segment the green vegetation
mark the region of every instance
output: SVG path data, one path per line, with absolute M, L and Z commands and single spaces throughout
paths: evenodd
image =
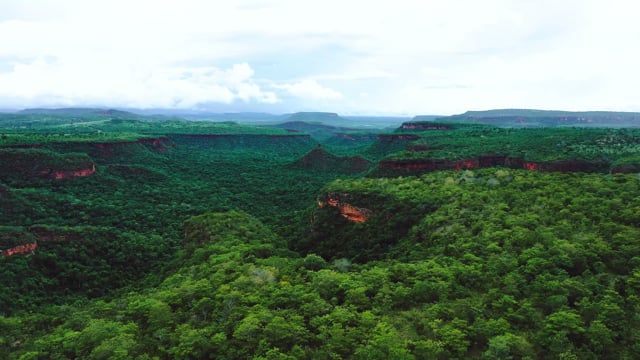
M 93 164 L 90 157 L 83 153 L 59 153 L 44 149 L 4 149 L 0 148 L 0 178 L 11 184 L 15 182 L 17 184 L 26 180 L 50 177 L 52 171 L 57 170 L 68 171 L 92 168 Z
M 498 167 L 460 171 L 436 171 L 410 177 L 362 177 L 370 159 L 407 160 L 430 158 L 455 159 L 494 154 L 540 161 L 579 159 L 629 167 L 637 166 L 639 133 L 629 129 L 502 129 L 481 124 L 455 124 L 452 130 L 400 129 L 376 140 L 364 136 L 360 141 L 329 137 L 321 148 L 309 134 L 230 123 L 198 123 L 118 112 L 67 109 L 57 114 L 33 112 L 18 115 L 14 123 L 0 128 L 6 141 L 0 151 L 0 251 L 37 243 L 37 249 L 0 257 L 0 358 L 13 359 L 440 359 L 463 358 L 494 359 L 640 359 L 640 177 L 636 174 L 538 172 Z M 351 222 L 327 200 L 334 196 L 355 209 L 366 209 L 366 221 Z M 66 177 L 42 176 L 42 170 L 73 171 L 95 164 L 95 172 Z M 17 126 L 20 116 L 31 118 L 33 130 Z
M 595 164 L 594 168 L 612 169 L 621 164 L 636 164 L 640 153 L 640 130 L 634 129 L 572 128 L 528 128 L 524 129 L 502 128 L 481 124 L 470 124 L 438 122 L 442 125 L 451 126 L 451 130 L 400 129 L 395 135 L 410 134 L 416 139 L 390 141 L 379 141 L 367 151 L 379 158 L 385 155 L 384 160 L 397 161 L 432 160 L 471 160 L 489 156 L 499 156 L 517 159 L 519 164 L 525 161 L 541 162 L 576 161 Z M 430 124 L 429 122 L 419 123 L 412 124 Z

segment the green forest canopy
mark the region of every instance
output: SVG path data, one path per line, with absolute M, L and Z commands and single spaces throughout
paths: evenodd
M 637 174 L 543 173 L 502 168 L 467 171 L 441 171 L 415 176 L 388 178 L 363 178 L 330 168 L 308 169 L 290 166 L 317 146 L 313 141 L 246 138 L 231 142 L 213 138 L 174 137 L 163 151 L 144 144 L 108 153 L 91 153 L 98 170 L 90 176 L 65 180 L 0 178 L 0 242 L 8 247 L 23 241 L 39 241 L 36 254 L 1 257 L 2 281 L 0 328 L 0 356 L 7 359 L 68 358 L 139 358 L 315 359 L 548 358 L 640 358 L 640 179 Z M 588 130 L 574 129 L 506 130 L 490 127 L 461 128 L 454 132 L 422 131 L 418 143 L 440 146 L 439 151 L 457 154 L 486 146 L 534 149 L 563 141 L 573 152 L 582 145 L 611 158 L 630 151 L 638 136 L 631 130 Z M 333 207 L 316 208 L 316 199 L 329 193 L 343 194 L 352 205 L 371 209 L 372 215 L 363 223 L 350 223 Z M 386 154 L 397 145 L 378 140 L 369 150 L 356 143 L 340 147 L 351 155 Z M 83 147 L 75 146 L 8 151 L 64 154 Z M 108 124 L 134 134 L 144 134 L 134 121 Z M 205 128 L 242 134 L 235 124 L 204 125 Z M 46 137 L 46 133 L 12 129 L 9 136 Z M 191 125 L 178 122 L 175 135 Z M 552 155 L 561 146 L 537 151 Z

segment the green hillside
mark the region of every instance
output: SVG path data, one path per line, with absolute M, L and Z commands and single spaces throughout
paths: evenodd
M 640 359 L 640 132 L 630 128 L 503 128 L 475 121 L 407 121 L 397 128 L 350 131 L 322 122 L 294 132 L 279 128 L 139 115 L 90 109 L 63 109 L 57 112 L 35 111 L 0 116 L 0 350 L 3 359 Z M 319 142 L 311 132 L 329 128 L 331 135 Z M 302 114 L 304 127 L 313 114 Z

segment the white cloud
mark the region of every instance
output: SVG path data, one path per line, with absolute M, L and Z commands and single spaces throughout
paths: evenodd
M 224 70 L 214 67 L 180 68 L 162 67 L 146 68 L 124 64 L 106 64 L 95 62 L 57 60 L 52 63 L 42 59 L 37 59 L 28 63 L 13 63 L 13 71 L 0 74 L 0 99 L 6 99 L 0 105 L 11 106 L 36 102 L 49 106 L 95 104 L 146 108 L 153 107 L 182 108 L 191 108 L 203 103 L 231 103 L 238 100 L 247 103 L 275 103 L 279 100 L 274 92 L 262 90 L 253 78 L 254 72 L 247 63 L 236 64 Z
M 297 97 L 311 99 L 321 99 L 325 100 L 330 99 L 340 99 L 343 97 L 341 93 L 330 88 L 320 85 L 317 81 L 310 79 L 306 79 L 295 83 L 279 85 L 274 85 L 275 88 L 283 89 L 292 95 Z
M 510 0 L 395 1 L 386 2 L 327 0 L 320 2 L 292 0 L 242 0 L 225 2 L 201 0 L 162 1 L 2 0 L 0 19 L 0 106 L 35 106 L 58 103 L 120 105 L 190 107 L 203 102 L 246 103 L 250 112 L 252 104 L 273 104 L 294 111 L 306 109 L 361 113 L 452 113 L 474 108 L 501 107 L 523 107 L 640 110 L 640 101 L 634 96 L 640 77 L 636 64 L 640 63 L 640 27 L 635 25 L 636 3 L 630 0 L 541 0 L 533 2 Z

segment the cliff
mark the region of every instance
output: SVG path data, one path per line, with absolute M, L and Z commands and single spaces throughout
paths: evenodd
M 34 225 L 28 228 L 20 227 L 0 227 L 0 249 L 0 253 L 5 257 L 22 254 L 33 254 L 39 247 L 38 243 L 51 242 L 58 242 L 77 241 L 82 240 L 83 236 L 82 231 L 88 228 L 82 227 L 71 228 L 43 225 Z
M 146 150 L 156 153 L 165 153 L 174 146 L 167 137 L 162 137 L 144 138 L 145 137 L 134 140 L 118 141 L 79 141 L 59 142 L 46 145 L 59 152 L 79 152 L 86 153 L 93 158 L 101 160 L 112 158 L 122 155 L 126 156 Z
M 569 159 L 544 162 L 542 161 L 526 161 L 522 158 L 496 155 L 492 156 L 484 156 L 462 160 L 442 159 L 390 159 L 380 161 L 375 175 L 391 175 L 395 173 L 399 175 L 410 173 L 413 174 L 443 170 L 456 170 L 473 169 L 500 166 L 516 169 L 524 169 L 533 171 L 554 172 L 585 172 L 589 173 L 594 172 L 609 172 L 609 164 L 602 161 L 592 161 Z
M 92 160 L 86 154 L 74 153 L 59 153 L 48 150 L 35 148 L 31 149 L 6 149 L 0 149 L 0 179 L 7 180 L 25 180 L 49 178 L 50 179 L 66 179 L 74 177 L 80 177 L 89 176 L 95 173 L 96 169 L 95 165 Z
M 1 251 L 2 256 L 7 257 L 20 254 L 33 254 L 37 248 L 37 242 L 26 244 L 25 244 L 17 246 Z
M 322 208 L 328 206 L 334 207 L 338 209 L 341 216 L 352 222 L 364 222 L 374 213 L 367 208 L 355 206 L 347 202 L 350 194 L 344 194 L 332 193 L 330 192 L 318 200 L 318 206 Z
M 52 169 L 42 170 L 41 174 L 46 175 L 54 179 L 66 179 L 76 177 L 84 177 L 89 176 L 95 173 L 96 169 L 95 164 L 91 164 L 91 167 L 83 169 L 73 170 L 58 170 Z

